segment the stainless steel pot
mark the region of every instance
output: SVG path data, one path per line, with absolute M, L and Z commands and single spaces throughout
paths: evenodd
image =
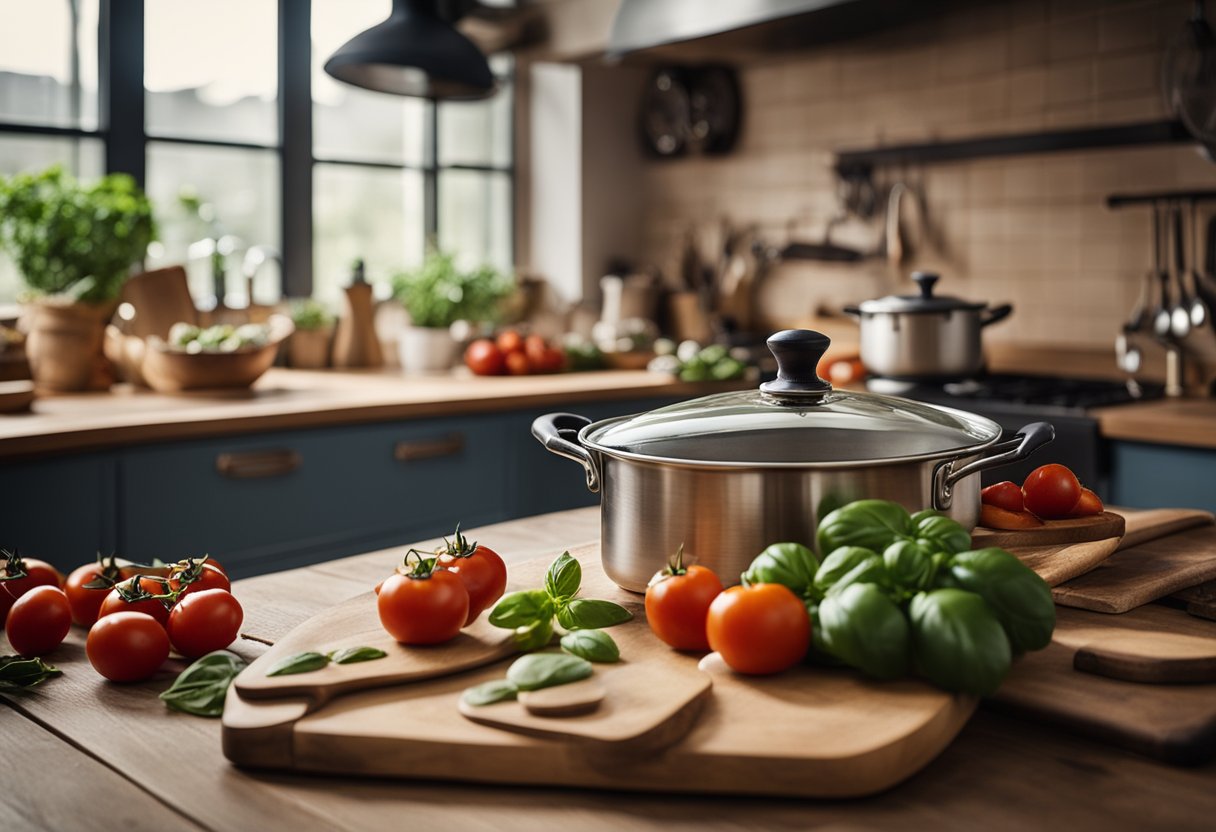
M 640 414 L 596 422 L 568 413 L 551 413 L 534 421 L 531 432 L 548 450 L 583 465 L 589 490 L 602 493 L 601 546 L 604 571 L 624 589 L 642 593 L 651 577 L 680 545 L 731 585 L 759 552 L 773 542 L 792 540 L 812 544 L 820 517 L 840 505 L 861 498 L 890 499 L 914 511 L 932 506 L 972 529 L 979 517 L 979 472 L 1024 458 L 1055 436 L 1047 423 L 1028 424 L 1010 441 L 1000 442 L 1001 426 L 985 418 L 953 409 L 858 391 L 836 391 L 814 371 L 830 340 L 816 331 L 790 330 L 773 335 L 768 342 L 779 364 L 778 378 L 753 391 L 718 394 Z
M 968 378 L 983 369 L 982 329 L 1007 317 L 1013 311 L 1010 304 L 991 307 L 983 303 L 973 303 L 950 297 L 933 295 L 933 289 L 940 276 L 936 274 L 917 272 L 911 276 L 921 289 L 920 296 L 892 296 L 863 302 L 858 307 L 845 307 L 845 313 L 859 320 L 861 331 L 860 359 L 870 373 L 888 378 L 915 380 Z

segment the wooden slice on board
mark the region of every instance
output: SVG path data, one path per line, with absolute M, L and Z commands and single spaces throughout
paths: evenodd
M 989 547 L 1010 548 L 1066 545 L 1122 537 L 1125 530 L 1125 520 L 1122 515 L 1107 511 L 1100 514 L 1088 517 L 1044 521 L 1043 525 L 1029 529 L 1011 530 L 1002 530 L 977 527 L 971 535 L 974 548 Z
M 1074 667 L 1079 671 L 1148 684 L 1186 684 L 1216 682 L 1216 623 L 1193 617 L 1183 611 L 1150 604 L 1121 615 L 1114 616 L 1061 607 L 1057 612 L 1057 624 L 1052 640 L 1074 650 Z
M 14 381 L 0 381 L 0 413 L 17 413 L 29 411 L 35 398 L 35 391 L 34 382 L 27 380 L 16 380 Z
M 564 717 L 589 713 L 597 709 L 603 701 L 607 693 L 606 687 L 599 679 L 589 678 L 574 683 L 533 691 L 523 691 L 518 694 L 518 701 L 532 716 L 549 717 Z

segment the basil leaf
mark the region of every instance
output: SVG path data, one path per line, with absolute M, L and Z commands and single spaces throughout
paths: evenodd
M 2 656 L 0 660 L 0 690 L 30 688 L 48 679 L 63 674 L 58 668 L 48 664 L 40 658 L 27 658 L 20 656 Z
M 531 624 L 539 620 L 552 617 L 553 605 L 545 590 L 531 590 L 511 593 L 502 598 L 491 611 L 488 621 L 494 626 L 513 629 Z
M 562 649 L 576 656 L 591 662 L 606 663 L 618 662 L 620 658 L 619 648 L 611 636 L 602 630 L 590 629 L 572 631 L 561 638 L 560 642 Z
M 349 664 L 374 660 L 386 657 L 387 653 L 381 649 L 370 647 L 348 647 L 328 654 L 330 659 L 334 664 Z
M 547 646 L 552 639 L 553 633 L 552 617 L 548 616 L 521 627 L 515 628 L 514 639 L 518 649 L 525 652 L 540 649 Z
M 290 675 L 314 671 L 323 668 L 329 664 L 330 660 L 328 656 L 317 652 L 310 651 L 296 654 L 285 658 L 274 664 L 267 672 L 266 676 L 275 676 Z
M 531 691 L 570 683 L 589 677 L 593 671 L 592 665 L 584 659 L 572 655 L 560 653 L 532 653 L 519 658 L 508 668 L 507 679 L 521 691 Z
M 168 708 L 204 717 L 219 717 L 222 713 L 227 692 L 233 680 L 248 665 L 243 659 L 227 651 L 216 651 L 197 660 L 180 674 L 169 689 L 159 695 Z
M 568 551 L 558 557 L 551 565 L 548 570 L 545 581 L 545 588 L 550 597 L 556 601 L 572 598 L 579 590 L 582 576 L 580 563 L 570 555 Z
M 480 707 L 498 702 L 516 699 L 518 690 L 515 684 L 508 680 L 494 680 L 466 689 L 462 695 L 462 701 L 468 705 Z
M 567 630 L 588 629 L 598 629 L 616 625 L 632 619 L 632 614 L 626 608 L 609 601 L 593 599 L 574 599 L 558 610 L 557 616 L 559 624 Z

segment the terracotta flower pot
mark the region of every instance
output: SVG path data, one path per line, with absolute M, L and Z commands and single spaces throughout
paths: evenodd
M 36 301 L 26 306 L 25 314 L 28 330 L 26 350 L 31 372 L 37 388 L 53 392 L 67 392 L 108 389 L 113 381 L 113 371 L 103 353 L 104 331 L 117 306 L 117 300 L 100 304 L 80 303 L 65 304 L 48 301 Z
M 329 365 L 330 342 L 333 331 L 332 326 L 317 330 L 295 330 L 289 341 L 288 363 L 291 367 L 302 369 L 322 369 Z

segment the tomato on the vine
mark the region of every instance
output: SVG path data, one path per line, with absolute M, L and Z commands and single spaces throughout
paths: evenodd
M 149 576 L 138 576 L 120 582 L 106 595 L 99 609 L 98 620 L 119 612 L 132 611 L 143 613 L 151 617 L 163 626 L 167 622 L 172 601 L 167 598 L 158 597 L 169 594 L 168 583 L 166 579 Z
M 6 616 L 6 628 L 8 640 L 15 651 L 22 656 L 40 656 L 52 651 L 61 644 L 70 629 L 72 621 L 70 605 L 64 591 L 55 586 L 41 585 L 31 589 L 16 600 Z
M 126 578 L 132 577 L 131 567 L 119 567 L 114 556 L 104 557 L 99 555 L 98 562 L 81 565 L 71 572 L 65 581 L 64 589 L 72 611 L 72 620 L 81 626 L 90 627 L 97 619 L 101 605 L 115 584 Z
M 122 611 L 103 617 L 90 629 L 86 643 L 86 653 L 93 667 L 104 677 L 115 682 L 133 682 L 153 676 L 168 657 L 170 650 L 170 641 L 161 623 L 147 614 L 131 611 Z
M 809 649 L 811 633 L 810 617 L 802 600 L 785 586 L 773 583 L 738 586 L 725 590 L 710 605 L 707 621 L 708 643 L 734 671 L 749 674 L 770 674 L 782 671 L 801 661 Z
M 23 558 L 17 552 L 1 554 L 4 559 L 0 566 L 0 622 L 4 621 L 8 612 L 18 598 L 36 586 L 62 586 L 63 577 L 54 567 L 44 561 L 32 558 Z
M 230 581 L 221 567 L 209 558 L 183 560 L 171 567 L 168 579 L 168 588 L 175 593 L 181 591 L 182 596 L 210 589 L 231 590 Z
M 445 541 L 446 547 L 438 556 L 438 566 L 457 575 L 463 583 L 469 596 L 469 607 L 465 625 L 471 624 L 482 612 L 492 606 L 504 593 L 507 580 L 507 570 L 502 558 L 494 551 L 475 542 L 470 544 L 457 527 L 454 536 L 454 542 Z
M 395 573 L 385 580 L 381 586 L 377 600 L 378 613 L 385 630 L 400 643 L 414 645 L 437 644 L 453 639 L 465 624 L 469 611 L 469 595 L 461 578 L 455 573 L 439 567 L 436 558 L 420 558 L 408 573 Z
M 676 649 L 702 651 L 710 650 L 706 627 L 710 604 L 724 590 L 721 581 L 711 569 L 697 565 L 684 566 L 682 545 L 668 566 L 652 577 L 645 594 L 645 607 L 647 620 L 652 631 L 664 642 Z
M 166 629 L 173 647 L 185 657 L 197 658 L 214 651 L 226 648 L 236 639 L 243 619 L 243 608 L 232 594 L 222 589 L 208 589 L 184 594 L 170 612 Z

